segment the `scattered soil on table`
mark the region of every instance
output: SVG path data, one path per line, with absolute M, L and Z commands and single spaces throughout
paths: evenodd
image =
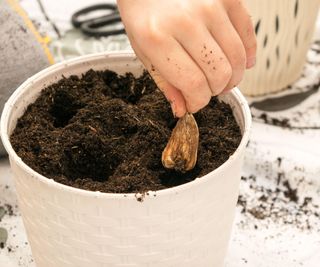
M 158 190 L 175 186 L 189 182 L 208 173 L 224 163 L 237 148 L 241 139 L 240 130 L 233 116 L 232 111 L 229 105 L 219 102 L 217 98 L 213 98 L 208 106 L 195 115 L 199 127 L 200 139 L 197 165 L 193 170 L 184 174 L 165 169 L 161 162 L 161 154 L 177 121 L 173 116 L 169 104 L 146 72 L 139 79 L 128 73 L 123 76 L 119 76 L 115 73 L 110 71 L 95 71 L 91 70 L 79 77 L 75 76 L 63 78 L 58 82 L 44 89 L 38 99 L 28 107 L 25 113 L 18 121 L 16 128 L 11 137 L 11 142 L 15 150 L 25 163 L 38 172 L 63 184 L 88 190 L 105 192 L 124 193 L 141 193 L 150 190 Z
M 301 230 L 312 230 L 313 228 L 317 229 L 320 216 L 319 207 L 316 200 L 309 195 L 308 194 L 304 195 L 298 192 L 298 185 L 288 180 L 291 178 L 286 176 L 286 172 L 278 171 L 275 177 L 269 177 L 273 182 L 272 186 L 266 186 L 263 181 L 263 178 L 252 175 L 242 177 L 242 183 L 245 184 L 246 192 L 240 190 L 240 194 L 238 200 L 238 205 L 241 209 L 241 213 L 245 216 L 242 218 L 248 221 L 241 220 L 239 225 L 248 226 L 254 224 L 254 229 L 257 229 L 262 226 L 269 227 L 271 221 L 285 225 L 292 225 Z M 278 157 L 277 162 L 280 169 L 283 158 Z M 303 176 L 299 183 L 306 183 Z M 252 220 L 253 218 L 257 221 Z
M 266 124 L 268 124 L 281 127 L 284 128 L 291 128 L 291 126 L 290 122 L 288 118 L 273 118 L 269 117 L 266 113 L 262 113 L 258 118 L 262 120 Z
M 1 204 L 0 209 L 0 249 L 4 249 L 6 247 L 6 243 L 8 238 L 8 232 L 6 228 L 2 227 L 3 226 L 1 223 L 2 219 L 6 216 L 16 216 L 16 215 L 13 211 L 13 207 L 9 204 L 5 204 L 2 206 Z

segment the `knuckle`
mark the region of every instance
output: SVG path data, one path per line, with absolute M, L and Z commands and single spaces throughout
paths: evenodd
M 155 27 L 151 27 L 150 25 L 148 26 L 143 27 L 145 28 L 140 29 L 139 34 L 139 40 L 140 38 L 142 42 L 157 45 L 161 44 L 163 41 L 162 35 L 160 33 Z
M 185 88 L 189 91 L 198 91 L 199 89 L 207 87 L 207 81 L 204 75 L 200 74 L 196 72 L 197 73 L 191 74 L 193 75 L 187 76 L 190 78 L 184 79 L 185 83 Z
M 130 26 L 129 26 L 131 30 L 130 32 L 129 30 L 129 33 L 133 32 L 134 33 L 139 33 L 147 31 L 147 29 L 146 25 L 148 25 L 149 24 L 147 19 L 139 19 L 141 20 L 137 20 L 134 24 L 130 24 Z
M 211 17 L 212 15 L 212 11 L 216 9 L 215 4 L 216 6 L 218 2 L 213 1 L 209 0 L 211 1 L 203 1 L 199 7 L 199 14 L 203 17 Z
M 230 3 L 230 0 L 224 0 L 220 2 L 226 7 L 229 7 Z
M 234 69 L 244 69 L 246 64 L 246 53 L 244 48 L 242 44 L 239 48 L 240 49 L 235 49 L 230 58 L 230 64 L 233 70 Z
M 206 79 L 202 73 L 196 73 L 192 75 L 190 75 L 188 79 L 183 79 L 184 81 L 181 88 L 184 88 L 184 94 L 186 102 L 187 107 L 189 112 L 194 113 L 206 106 L 209 102 L 211 98 L 211 92 L 208 86 L 207 80 Z
M 155 31 L 151 29 L 144 33 L 144 39 L 146 39 L 146 41 L 154 44 L 159 44 L 161 41 L 161 39 L 158 33 Z
M 175 24 L 181 29 L 192 29 L 194 26 L 194 21 L 192 17 L 186 12 L 182 12 L 181 15 L 177 15 L 175 18 Z
M 227 62 L 221 64 L 220 65 L 217 69 L 217 73 L 216 73 L 214 81 L 212 82 L 213 84 L 212 92 L 214 95 L 218 95 L 225 87 L 229 82 L 232 76 L 233 71 L 231 65 Z

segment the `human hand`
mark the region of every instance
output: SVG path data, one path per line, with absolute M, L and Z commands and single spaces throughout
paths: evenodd
M 235 87 L 242 79 L 245 69 L 251 67 L 255 64 L 256 42 L 253 26 L 243 0 L 118 0 L 118 7 L 132 47 L 170 103 L 174 114 L 178 117 L 182 117 L 187 111 L 193 113 L 206 106 L 212 97 Z

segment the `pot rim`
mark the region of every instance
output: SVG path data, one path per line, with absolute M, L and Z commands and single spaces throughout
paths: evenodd
M 0 132 L 2 141 L 11 161 L 15 161 L 18 166 L 40 182 L 56 189 L 68 192 L 73 194 L 90 197 L 106 199 L 135 199 L 136 201 L 137 196 L 152 196 L 173 195 L 191 188 L 198 184 L 202 183 L 211 178 L 210 174 L 214 173 L 218 174 L 229 168 L 236 159 L 240 157 L 248 142 L 252 120 L 250 110 L 246 100 L 238 88 L 234 88 L 230 93 L 234 96 L 241 106 L 242 113 L 244 118 L 244 129 L 241 141 L 234 153 L 230 156 L 228 160 L 211 172 L 190 182 L 177 186 L 156 191 L 149 191 L 143 194 L 139 193 L 108 193 L 97 191 L 91 191 L 77 188 L 59 183 L 50 178 L 44 176 L 34 170 L 25 163 L 22 160 L 16 153 L 11 145 L 8 130 L 9 120 L 12 108 L 23 92 L 30 89 L 35 80 L 39 80 L 42 79 L 49 74 L 52 74 L 66 67 L 77 65 L 81 63 L 104 58 L 126 58 L 134 60 L 138 60 L 136 56 L 132 51 L 114 51 L 112 52 L 105 52 L 82 56 L 57 63 L 37 73 L 29 78 L 17 88 L 7 101 L 2 112 L 0 127 L 1 132 Z

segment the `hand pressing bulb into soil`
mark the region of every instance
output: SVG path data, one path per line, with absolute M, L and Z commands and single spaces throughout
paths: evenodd
M 195 113 L 208 104 L 212 96 L 218 95 L 231 89 L 241 81 L 246 68 L 250 68 L 255 65 L 256 41 L 253 26 L 243 0 L 122 0 L 118 0 L 119 10 L 132 46 L 134 50 L 170 103 L 175 116 L 183 117 L 186 112 Z
M 198 111 L 209 103 L 211 97 L 230 90 L 240 82 L 246 68 L 250 68 L 255 64 L 256 40 L 251 20 L 242 0 L 146 0 L 117 0 L 121 16 L 131 43 L 132 47 L 170 103 L 175 116 L 180 118 L 162 155 L 162 162 L 165 167 L 183 172 L 193 169 L 196 163 L 197 155 L 199 134 L 196 122 L 192 114 Z

